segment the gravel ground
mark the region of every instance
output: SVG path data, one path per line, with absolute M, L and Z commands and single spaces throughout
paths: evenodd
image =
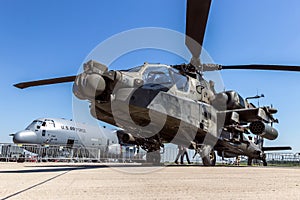
M 77 164 L 55 163 L 0 163 L 0 199 L 98 199 L 211 199 L 300 199 L 300 168 L 255 167 L 213 167 L 191 166 L 149 167 L 145 166 L 120 166 L 115 164 L 108 167 L 101 164 Z

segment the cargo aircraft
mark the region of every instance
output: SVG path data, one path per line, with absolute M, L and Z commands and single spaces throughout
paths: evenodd
M 112 130 L 102 127 L 93 126 L 86 124 L 82 123 L 78 123 L 71 120 L 56 118 L 40 118 L 33 121 L 26 129 L 13 134 L 13 142 L 17 144 L 29 144 L 40 145 L 59 146 L 63 146 L 67 148 L 76 148 L 95 149 L 99 149 L 102 153 L 118 155 L 121 153 L 121 145 L 118 138 L 117 134 L 117 130 Z

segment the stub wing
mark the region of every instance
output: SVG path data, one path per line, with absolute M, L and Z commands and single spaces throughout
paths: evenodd
M 246 108 L 244 109 L 240 109 L 221 111 L 218 113 L 222 114 L 226 114 L 226 118 L 228 119 L 233 117 L 232 121 L 233 120 L 238 120 L 238 122 L 243 122 L 247 123 L 252 122 L 259 120 L 260 120 L 267 123 L 272 122 L 275 120 L 271 114 L 267 112 L 266 111 L 264 108 Z M 236 119 L 233 118 L 235 117 Z

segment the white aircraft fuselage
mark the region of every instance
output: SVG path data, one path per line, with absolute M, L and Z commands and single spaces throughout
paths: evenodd
M 73 121 L 64 119 L 54 118 L 40 118 L 35 120 L 24 130 L 18 132 L 13 135 L 13 139 L 14 143 L 21 144 L 27 144 L 50 145 L 59 145 L 68 147 L 72 148 L 74 147 L 93 148 L 97 148 L 104 152 L 105 151 L 110 151 L 108 152 L 119 154 L 121 150 L 121 146 L 120 146 L 116 131 L 107 129 L 102 127 L 92 126 L 85 124 L 81 123 L 77 123 Z

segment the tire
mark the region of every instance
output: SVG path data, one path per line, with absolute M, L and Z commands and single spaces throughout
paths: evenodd
M 160 165 L 161 155 L 160 156 L 160 151 L 155 151 L 153 152 L 147 152 L 146 157 L 146 162 L 148 163 L 152 163 L 154 165 Z
M 252 166 L 252 158 L 250 158 L 248 157 L 247 165 L 250 166 Z
M 261 161 L 263 161 L 263 166 L 267 166 L 267 163 L 265 159 Z
M 202 161 L 204 166 L 215 166 L 216 164 L 216 155 L 214 151 L 215 150 L 211 150 L 211 153 L 210 151 L 209 155 L 202 157 Z

